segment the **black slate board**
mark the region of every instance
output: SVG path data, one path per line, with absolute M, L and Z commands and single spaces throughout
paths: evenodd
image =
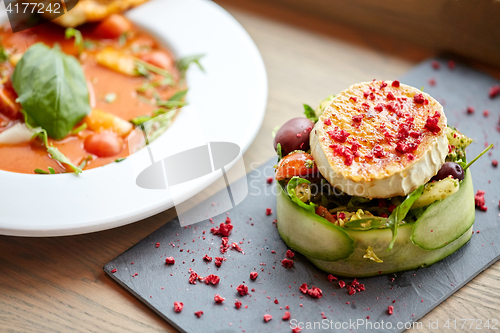
M 294 259 L 294 268 L 286 269 L 280 265 L 287 248 L 280 238 L 274 225 L 276 201 L 274 185 L 267 185 L 266 179 L 275 159 L 248 174 L 249 195 L 240 205 L 228 212 L 234 226 L 229 242 L 240 242 L 245 254 L 230 249 L 226 255 L 227 259 L 218 270 L 213 262 L 207 263 L 202 260 L 205 254 L 214 257 L 219 256 L 220 237 L 211 235 L 209 229 L 215 226 L 209 220 L 182 229 L 177 219 L 169 222 L 105 266 L 104 271 L 180 331 L 185 332 L 291 332 L 290 323 L 280 320 L 288 304 L 293 319 L 303 323 L 310 322 L 321 324 L 323 311 L 330 326 L 340 332 L 399 332 L 405 330 L 397 324 L 417 321 L 500 257 L 499 201 L 500 197 L 500 171 L 491 166 L 491 159 L 500 157 L 495 147 L 491 156 L 485 156 L 472 167 L 475 190 L 481 189 L 486 191 L 487 212 L 476 210 L 475 233 L 470 242 L 453 255 L 430 267 L 413 271 L 358 280 L 366 286 L 366 290 L 351 296 L 335 282 L 328 282 L 325 274 L 317 269 L 298 253 Z M 500 97 L 488 99 L 489 88 L 499 82 L 484 74 L 457 63 L 453 71 L 448 68 L 446 59 L 439 59 L 440 70 L 433 69 L 430 60 L 419 65 L 402 78 L 401 82 L 424 89 L 444 105 L 449 124 L 457 126 L 461 131 L 476 140 L 468 149 L 469 160 L 475 156 L 489 143 L 499 144 L 498 121 L 500 113 Z M 215 273 L 222 279 L 216 287 L 199 282 L 195 286 L 188 283 L 190 268 L 202 276 Z M 323 297 L 317 300 L 301 294 L 298 288 L 303 282 L 323 289 Z M 251 296 L 240 297 L 235 288 L 242 283 L 249 286 Z M 216 210 L 218 199 L 216 195 L 200 205 Z M 173 301 L 184 302 L 183 313 L 174 313 Z M 176 265 L 167 266 L 163 262 L 166 256 L 175 256 Z M 214 302 L 215 293 L 225 297 L 226 301 L 220 305 Z M 226 213 L 213 218 L 215 225 L 225 221 Z M 252 270 L 260 273 L 256 281 L 250 281 L 249 274 Z M 263 314 L 272 314 L 273 320 L 267 323 L 263 321 Z M 360 327 L 346 325 L 359 319 L 364 321 Z M 237 311 L 234 304 L 238 298 L 244 306 Z M 198 319 L 193 312 L 203 310 L 205 315 Z M 474 107 L 475 114 L 465 113 L 468 106 Z M 394 305 L 394 315 L 388 315 L 387 308 Z M 269 207 L 273 209 L 272 216 L 267 216 L 265 210 Z M 430 78 L 436 81 L 435 87 L 429 84 Z M 489 117 L 483 116 L 483 110 L 489 110 Z M 320 331 L 316 329 L 304 329 L 303 332 Z M 428 328 L 428 322 L 423 322 L 424 328 Z M 349 284 L 353 279 L 344 279 Z

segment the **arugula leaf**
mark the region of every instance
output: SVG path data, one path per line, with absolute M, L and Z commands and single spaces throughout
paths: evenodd
M 414 202 L 422 195 L 424 189 L 424 185 L 418 186 L 418 188 L 408 195 L 406 199 L 399 205 L 395 208 L 391 214 L 388 219 L 388 225 L 391 229 L 393 237 L 392 238 L 388 248 L 388 251 L 392 249 L 396 239 L 399 223 L 403 221 Z
M 136 68 L 141 75 L 149 77 L 151 76 L 151 73 L 155 73 L 160 75 L 164 77 L 172 77 L 171 73 L 164 69 L 156 66 L 140 59 L 136 58 L 133 60 L 135 60 Z
M 293 202 L 294 202 L 306 210 L 315 214 L 316 208 L 316 204 L 315 204 L 311 202 L 310 203 L 309 205 L 303 202 L 298 198 L 296 194 L 295 189 L 298 185 L 305 183 L 310 184 L 310 180 L 309 182 L 308 180 L 295 176 L 290 179 L 286 188 L 288 194 Z
M 41 169 L 38 169 L 38 168 L 33 171 L 37 174 L 48 174 L 50 173 Z
M 81 131 L 86 129 L 87 127 L 87 123 L 83 123 L 83 124 L 72 130 L 71 133 L 72 135 L 76 135 L 77 134 Z
M 0 44 L 0 63 L 4 62 L 8 60 L 8 55 L 5 49 L 1 43 Z
M 277 151 L 278 159 L 278 163 L 282 158 L 282 150 L 281 145 L 279 142 L 277 145 Z
M 64 54 L 58 47 L 50 48 L 41 43 L 36 43 L 27 50 L 15 68 L 12 78 L 13 87 L 19 96 L 17 100 L 21 103 L 22 107 L 32 120 L 46 131 L 49 136 L 55 139 L 61 139 L 68 135 L 75 125 L 81 121 L 86 115 L 90 113 L 89 94 L 84 74 L 79 62 L 74 57 Z
M 87 166 L 88 162 L 92 160 L 94 158 L 90 155 L 87 156 L 87 157 L 83 159 L 81 163 L 79 164 L 78 168 L 82 169 L 82 170 Z
M 172 124 L 174 116 L 176 115 L 176 112 L 166 112 L 155 117 L 148 121 L 144 122 L 140 125 L 147 139 L 147 142 L 151 143 L 157 138 Z M 170 111 L 175 111 L 174 109 Z
M 178 92 L 171 97 L 168 101 L 157 101 L 157 105 L 171 109 L 184 106 L 188 103 L 181 101 L 186 94 L 188 90 L 184 90 Z M 174 110 L 169 110 L 161 108 L 153 112 L 153 115 L 149 116 L 150 115 L 144 115 L 133 118 L 130 122 L 135 125 L 138 126 L 155 118 L 161 115 Z
M 379 217 L 374 216 L 374 217 L 367 218 L 354 220 L 349 222 L 344 225 L 344 227 L 351 229 L 360 230 L 364 230 L 377 229 L 384 228 L 388 227 L 388 220 L 387 218 Z
M 127 158 L 117 158 L 114 162 L 118 163 L 126 159 Z
M 65 31 L 65 39 L 69 39 L 73 37 L 75 38 L 74 44 L 77 48 L 78 50 L 78 54 L 81 54 L 84 48 L 84 44 L 83 37 L 80 31 L 76 29 L 72 28 L 67 28 Z
M 30 129 L 36 132 L 35 133 L 32 138 L 39 137 L 42 141 L 48 152 L 51 158 L 55 160 L 68 165 L 78 174 L 82 172 L 80 168 L 76 166 L 63 154 L 56 148 L 48 144 L 48 135 L 46 130 L 40 127 L 33 127 L 33 121 L 31 117 L 27 114 L 25 110 L 21 109 L 19 110 L 23 115 L 25 119 L 25 125 Z
M 486 148 L 475 158 L 464 167 L 463 166 L 464 172 L 475 162 L 481 157 L 489 150 L 495 145 L 491 144 Z
M 360 204 L 369 202 L 372 199 L 364 198 L 365 197 L 352 196 L 347 205 L 347 208 L 350 209 L 356 208 Z
M 179 59 L 176 63 L 176 65 L 182 76 L 184 76 L 190 65 L 195 64 L 199 67 L 200 70 L 205 71 L 203 67 L 200 62 L 199 62 L 201 58 L 205 56 L 204 54 L 198 54 L 196 55 L 186 56 L 186 57 Z
M 309 105 L 305 104 L 303 104 L 304 109 L 304 113 L 306 117 L 310 120 L 315 123 L 319 120 L 318 119 L 315 112 Z

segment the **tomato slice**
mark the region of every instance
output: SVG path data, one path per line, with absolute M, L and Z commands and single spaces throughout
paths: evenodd
M 123 34 L 132 30 L 132 25 L 123 15 L 117 14 L 113 14 L 103 20 L 95 29 L 94 33 L 101 38 L 112 39 L 120 37 Z
M 295 176 L 310 176 L 317 175 L 317 167 L 312 156 L 310 154 L 303 152 L 292 152 L 281 160 L 278 166 L 276 173 L 276 179 L 281 180 L 291 178 Z
M 99 157 L 109 157 L 117 155 L 122 151 L 123 147 L 123 139 L 113 132 L 102 132 L 100 133 L 95 133 L 91 135 L 86 138 L 84 143 L 84 147 L 86 151 Z

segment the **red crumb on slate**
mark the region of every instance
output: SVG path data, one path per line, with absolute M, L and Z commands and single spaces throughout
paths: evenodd
M 394 306 L 388 306 L 388 307 L 387 311 L 389 315 L 392 315 L 394 310 Z
M 434 86 L 436 85 L 436 80 L 433 78 L 432 78 L 428 80 L 429 84 L 429 85 Z
M 240 284 L 236 289 L 241 296 L 244 296 L 248 294 L 248 287 L 246 285 Z
M 231 224 L 227 223 L 221 223 L 219 227 L 215 227 L 210 230 L 212 234 L 216 235 L 220 235 L 224 237 L 228 237 L 230 234 L 233 227 Z
M 250 273 L 250 278 L 251 280 L 255 280 L 258 276 L 258 272 L 254 272 L 256 271 Z
M 220 246 L 220 252 L 222 253 L 226 253 L 229 248 L 228 241 L 228 237 L 222 237 L 222 242 Z
M 269 177 L 268 179 L 267 177 L 267 182 L 268 184 L 272 184 L 273 180 L 273 177 Z
M 287 250 L 286 253 L 286 257 L 291 258 L 293 258 L 295 254 L 291 250 Z
M 299 289 L 302 293 L 307 294 L 308 288 L 307 283 L 303 283 L 299 288 Z
M 268 314 L 265 314 L 263 317 L 265 322 L 268 322 L 273 319 L 272 315 Z
M 194 313 L 199 319 L 204 313 L 203 311 L 202 311 L 198 311 Z
M 303 330 L 297 326 L 297 327 L 292 329 L 292 333 L 299 333 Z
M 216 275 L 211 274 L 205 277 L 205 282 L 207 285 L 211 283 L 213 285 L 219 284 L 220 278 Z
M 272 209 L 270 208 L 266 208 L 266 215 L 268 215 L 268 216 L 272 214 Z
M 448 68 L 452 70 L 455 68 L 455 62 L 453 60 L 449 60 L 448 63 Z
M 437 61 L 435 60 L 431 62 L 432 67 L 437 70 L 440 68 L 440 63 Z
M 331 282 L 334 280 L 336 280 L 338 279 L 331 274 L 330 273 L 327 277 L 328 281 Z
M 279 303 L 278 299 L 275 299 L 274 302 L 275 304 L 279 304 Z
M 493 161 L 492 159 L 492 165 L 495 167 L 499 166 L 498 165 L 498 161 L 494 159 Z
M 281 262 L 283 267 L 287 268 L 291 268 L 293 265 L 293 260 L 287 259 L 283 259 Z
M 490 98 L 494 98 L 500 95 L 500 85 L 494 85 L 496 86 L 492 86 L 489 91 L 489 96 Z
M 190 268 L 189 273 L 190 273 L 189 282 L 191 284 L 196 284 L 198 279 L 200 278 L 198 274 L 192 270 Z
M 243 304 L 239 301 L 236 301 L 235 303 L 235 307 L 238 309 L 240 309 L 242 305 Z
M 467 106 L 466 112 L 469 114 L 473 114 L 475 111 L 474 107 L 469 106 L 468 108 Z
M 340 280 L 338 283 L 340 288 L 344 288 L 346 284 L 343 280 Z
M 169 265 L 171 264 L 175 264 L 175 260 L 174 257 L 168 257 L 165 259 L 165 263 Z
M 308 290 L 307 294 L 312 297 L 314 298 L 318 298 L 318 299 L 322 297 L 322 291 L 321 289 L 314 286 L 312 288 Z
M 490 116 L 489 115 L 489 110 L 484 110 L 483 112 L 483 116 L 486 117 Z
M 288 321 L 291 317 L 291 313 L 289 311 L 285 311 L 285 313 L 282 318 L 283 321 Z
M 226 260 L 226 258 L 222 257 L 215 257 L 215 265 L 218 267 L 220 267 L 222 263 L 222 262 Z
M 177 312 L 181 312 L 183 308 L 183 303 L 181 302 L 174 302 L 174 311 Z
M 203 258 L 203 260 L 207 262 L 211 262 L 212 261 L 212 257 L 209 257 L 207 253 Z
M 215 302 L 220 304 L 225 301 L 225 298 L 221 297 L 219 294 L 215 294 L 214 299 Z
M 242 248 L 235 242 L 234 241 L 231 245 L 231 248 L 238 251 L 239 252 L 243 253 L 244 255 L 244 252 Z
M 160 243 L 159 242 L 155 244 L 155 247 L 158 248 L 160 247 Z
M 117 271 L 117 269 L 115 268 L 111 270 L 111 273 L 116 273 Z
M 475 202 L 475 206 L 479 208 L 479 209 L 483 211 L 487 211 L 487 207 L 485 205 L 485 201 L 484 194 L 485 196 L 485 191 L 478 190 L 474 198 Z

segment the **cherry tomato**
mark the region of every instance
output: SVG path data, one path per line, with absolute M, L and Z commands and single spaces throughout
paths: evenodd
M 166 52 L 162 51 L 151 51 L 153 52 L 146 53 L 139 56 L 140 59 L 158 67 L 165 69 L 169 69 L 174 66 L 173 65 L 173 59 Z
M 100 133 L 96 133 L 91 135 L 86 138 L 84 143 L 84 147 L 86 151 L 99 157 L 107 157 L 114 156 L 118 154 L 122 151 L 123 147 L 123 139 L 113 132 L 102 132 Z
M 276 179 L 279 180 L 291 178 L 294 176 L 314 176 L 317 172 L 317 168 L 311 155 L 304 152 L 296 152 L 288 155 L 281 160 L 278 166 L 276 173 Z
M 102 38 L 111 39 L 120 37 L 124 33 L 128 32 L 132 29 L 132 25 L 124 16 L 117 14 L 112 14 L 101 22 L 95 29 L 94 32 L 97 35 Z

